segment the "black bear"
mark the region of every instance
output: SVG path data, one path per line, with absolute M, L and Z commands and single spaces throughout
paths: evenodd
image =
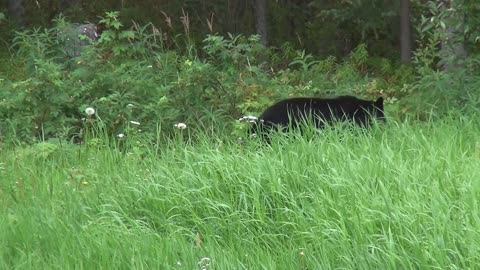
M 260 131 L 264 137 L 266 132 L 277 126 L 288 129 L 288 127 L 296 128 L 301 123 L 307 121 L 311 121 L 316 127 L 321 129 L 327 124 L 332 124 L 336 121 L 351 122 L 361 127 L 368 127 L 371 123 L 373 119 L 385 120 L 383 101 L 382 96 L 375 101 L 364 100 L 351 96 L 340 96 L 335 98 L 326 98 L 304 97 L 286 99 L 278 102 L 268 108 L 259 116 L 257 121 L 252 127 L 250 133 L 255 134 Z

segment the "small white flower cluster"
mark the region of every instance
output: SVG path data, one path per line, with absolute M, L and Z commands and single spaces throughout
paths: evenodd
M 240 118 L 239 119 L 240 122 L 245 122 L 243 121 L 251 123 L 256 123 L 258 119 L 257 117 L 249 115 L 250 116 L 244 116 Z
M 178 123 L 173 126 L 178 129 L 183 130 L 187 128 L 187 125 L 184 123 Z

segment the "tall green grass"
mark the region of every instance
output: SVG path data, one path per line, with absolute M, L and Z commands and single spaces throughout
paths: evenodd
M 0 222 L 0 269 L 200 269 L 198 264 L 204 256 L 210 259 L 208 269 L 476 269 L 480 264 L 480 213 L 477 199 L 480 195 L 480 124 L 477 117 L 450 117 L 436 122 L 403 124 L 391 123 L 368 132 L 348 132 L 344 130 L 327 130 L 311 139 L 287 139 L 277 136 L 269 147 L 253 142 L 238 144 L 234 141 L 207 137 L 194 143 L 185 143 L 181 139 L 144 149 L 143 153 L 122 153 L 111 147 L 59 145 L 37 145 L 33 147 L 5 147 L 0 153 L 0 200 L 2 204 Z

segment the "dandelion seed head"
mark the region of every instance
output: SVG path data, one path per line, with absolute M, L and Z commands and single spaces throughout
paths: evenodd
M 89 107 L 85 109 L 85 113 L 89 116 L 91 116 L 95 114 L 95 109 L 91 107 Z
M 178 123 L 174 125 L 175 128 L 183 130 L 187 128 L 187 125 L 184 123 Z
M 202 270 L 207 270 L 209 268 L 211 261 L 211 259 L 207 257 L 203 257 L 203 259 L 202 257 L 198 263 L 199 268 Z

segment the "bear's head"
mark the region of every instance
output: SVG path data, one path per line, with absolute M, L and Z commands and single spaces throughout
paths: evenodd
M 375 119 L 383 122 L 387 121 L 384 112 L 384 101 L 383 97 L 379 97 L 376 101 L 368 101 L 360 105 L 360 110 L 356 110 L 354 114 L 353 119 L 357 122 L 362 126 L 369 125 L 373 119 Z

